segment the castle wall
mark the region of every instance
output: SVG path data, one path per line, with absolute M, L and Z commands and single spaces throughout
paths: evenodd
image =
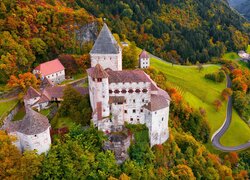
M 111 83 L 109 86 L 109 90 L 113 91 L 111 92 L 113 93 L 109 93 L 109 96 L 124 96 L 125 98 L 125 102 L 123 107 L 124 109 L 122 113 L 123 113 L 123 117 L 126 122 L 133 124 L 143 124 L 144 122 L 144 109 L 141 107 L 143 106 L 149 102 L 150 102 L 150 83 L 148 82 L 144 82 L 134 83 L 136 82 L 129 83 L 125 82 L 127 83 Z M 126 90 L 126 93 L 123 93 L 122 90 Z M 132 94 L 131 92 L 130 94 L 129 90 L 133 90 Z M 140 90 L 140 93 L 136 92 L 136 90 Z M 147 92 L 142 92 L 143 90 L 147 90 Z M 120 91 L 118 92 L 120 93 L 116 93 L 116 90 Z
M 50 131 L 50 126 L 47 130 L 41 133 L 32 135 L 26 135 L 22 133 L 18 132 L 16 133 L 18 137 L 20 140 L 21 149 L 22 151 L 27 150 L 37 150 L 37 152 L 38 154 L 45 153 L 50 149 L 51 142 Z
M 169 113 L 169 107 L 167 107 L 156 111 L 152 111 L 152 112 L 146 109 L 145 110 L 145 114 L 146 124 L 149 130 L 150 143 L 151 147 L 156 144 L 161 144 L 165 142 L 168 139 L 169 135 L 168 123 Z
M 98 63 L 99 64 L 103 67 L 103 69 L 109 68 L 115 71 L 120 70 L 122 70 L 122 51 L 120 50 L 119 54 L 90 54 L 91 62 L 91 67 L 95 67 Z

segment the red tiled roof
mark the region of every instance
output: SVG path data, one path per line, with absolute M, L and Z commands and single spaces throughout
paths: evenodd
M 108 76 L 108 75 L 104 70 L 100 64 L 95 65 L 97 66 L 87 69 L 87 71 L 88 75 L 93 78 L 107 78 Z
M 143 50 L 140 55 L 139 58 L 140 56 L 140 60 L 142 58 L 146 59 L 150 58 L 149 57 L 146 51 L 144 50 Z
M 41 96 L 40 95 L 40 94 L 37 90 L 30 86 L 28 90 L 27 91 L 26 96 L 25 94 L 24 99 L 28 99 L 26 100 L 33 98 Z
M 113 71 L 110 69 L 106 69 L 107 74 L 108 72 L 109 78 L 109 83 L 129 82 L 131 83 L 134 82 L 151 82 L 150 80 L 144 71 L 140 70 L 127 70 L 117 71 Z
M 54 59 L 54 60 L 43 63 L 36 67 L 35 70 L 41 71 L 40 72 L 41 74 L 45 76 L 61 71 L 65 69 L 64 67 L 59 60 L 60 59 Z

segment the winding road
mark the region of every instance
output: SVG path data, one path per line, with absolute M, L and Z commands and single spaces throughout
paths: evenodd
M 223 124 L 213 135 L 211 139 L 213 146 L 218 149 L 222 151 L 228 152 L 235 151 L 243 150 L 249 148 L 250 148 L 250 139 L 247 143 L 239 145 L 240 146 L 224 146 L 220 143 L 220 139 L 225 133 L 229 127 L 232 119 L 232 109 L 233 111 L 232 102 L 232 96 L 230 96 L 228 100 L 226 116 L 226 118 Z M 228 75 L 226 76 L 227 80 L 227 88 L 231 88 L 232 84 L 230 77 Z M 160 58 L 151 54 L 149 54 L 150 56 L 151 57 L 166 63 L 170 64 L 172 63 L 167 62 Z M 205 64 L 207 65 L 203 65 L 203 67 L 207 67 L 212 65 L 210 64 Z M 189 67 L 196 67 L 194 66 L 186 66 Z M 176 66 L 180 66 L 182 65 L 178 65 Z
M 245 149 L 250 148 L 250 141 L 247 142 L 247 143 L 239 145 L 240 146 L 230 146 L 232 147 L 227 146 L 223 146 L 220 142 L 220 138 L 222 137 L 229 127 L 232 119 L 232 96 L 230 96 L 228 100 L 226 116 L 226 118 L 223 124 L 213 135 L 211 139 L 213 146 L 222 151 L 228 151 L 226 152 L 233 151 L 237 151 Z M 231 89 L 232 83 L 230 78 L 227 74 L 227 87 Z

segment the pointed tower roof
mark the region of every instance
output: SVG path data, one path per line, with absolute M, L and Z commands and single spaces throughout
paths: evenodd
M 95 65 L 97 66 L 87 69 L 87 71 L 88 75 L 93 78 L 108 78 L 109 75 L 108 74 L 102 67 L 100 64 Z
M 111 32 L 105 22 L 104 25 L 98 36 L 92 49 L 90 52 L 90 54 L 118 54 L 119 52 L 119 48 L 120 48 L 117 42 L 113 36 Z
M 144 50 L 143 50 L 140 55 L 139 57 L 141 58 L 148 59 L 149 58 L 148 53 Z
M 48 119 L 48 118 L 41 114 L 33 110 L 29 107 L 26 107 L 26 114 L 20 125 L 20 126 L 17 131 L 27 135 L 32 135 L 41 133 L 48 129 L 50 126 Z

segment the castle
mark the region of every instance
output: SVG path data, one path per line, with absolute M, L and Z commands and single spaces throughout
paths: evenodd
M 170 99 L 168 93 L 158 87 L 152 79 L 143 71 L 138 69 L 132 70 L 122 70 L 122 50 L 105 23 L 90 53 L 91 63 L 91 68 L 87 69 L 89 88 L 89 93 L 91 105 L 93 111 L 92 120 L 94 124 L 98 129 L 108 133 L 121 130 L 124 127 L 125 123 L 136 124 L 146 124 L 149 130 L 150 145 L 161 144 L 167 140 L 169 136 L 168 124 Z

